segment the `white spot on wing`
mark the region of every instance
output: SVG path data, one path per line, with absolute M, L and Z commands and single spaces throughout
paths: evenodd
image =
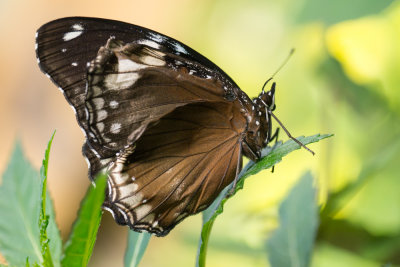
M 66 48 L 64 48 L 60 50 L 64 53 L 68 50 Z
M 153 48 L 158 49 L 160 48 L 160 44 L 157 43 L 157 42 L 150 40 L 142 39 L 144 40 L 140 40 L 136 43 L 148 46 Z
M 140 77 L 138 73 L 119 73 L 115 74 L 110 74 L 105 77 L 104 83 L 106 88 L 112 90 L 122 90 L 128 88 L 134 84 L 139 78 Z
M 117 134 L 118 133 L 121 131 L 121 124 L 119 123 L 113 123 L 110 128 L 111 133 Z
M 147 214 L 152 208 L 151 206 L 147 204 L 148 205 L 142 205 L 136 208 L 137 219 L 138 218 L 140 219 L 146 216 Z
M 165 65 L 165 61 L 162 60 L 158 58 L 151 56 L 143 56 L 139 59 L 145 64 L 155 66 L 163 66 Z
M 137 63 L 129 59 L 120 59 L 118 63 L 118 71 L 121 72 L 132 72 L 137 71 L 146 67 L 146 66 Z
M 139 64 L 129 59 L 120 59 L 118 63 L 118 73 L 110 74 L 106 76 L 104 82 L 106 87 L 111 90 L 118 90 L 125 89 L 133 85 L 137 80 L 140 76 L 137 71 L 146 67 L 145 65 Z
M 166 37 L 163 36 L 159 34 L 151 32 L 148 32 L 148 35 L 149 39 L 150 39 L 156 42 L 161 43 L 166 41 Z
M 97 110 L 99 110 L 103 108 L 104 106 L 104 99 L 100 97 L 96 97 L 98 98 L 93 98 L 92 100 Z
M 93 85 L 91 88 L 92 88 L 92 92 L 93 96 L 98 96 L 102 94 L 102 90 L 101 87 Z
M 111 162 L 112 159 L 108 158 L 105 159 L 101 160 L 100 159 L 100 163 L 103 165 L 107 165 L 110 161 Z
M 76 38 L 82 34 L 84 30 L 83 26 L 80 24 L 75 24 L 71 26 L 72 30 L 72 31 L 64 34 L 63 39 L 65 41 L 69 41 L 75 38 Z
M 110 108 L 114 109 L 118 107 L 119 105 L 119 103 L 117 101 L 113 100 L 112 101 L 111 100 L 109 104 Z
M 82 31 L 71 31 L 73 32 L 68 32 L 64 34 L 63 39 L 65 41 L 69 41 L 76 38 L 82 34 L 84 32 Z
M 108 115 L 106 111 L 104 110 L 99 110 L 97 113 L 97 120 L 100 121 L 104 120 L 107 116 Z
M 84 29 L 82 25 L 80 24 L 74 24 L 72 27 L 73 29 L 79 31 L 83 31 Z
M 100 132 L 103 132 L 104 128 L 104 123 L 101 122 L 96 124 L 97 128 Z
M 77 62 L 72 62 L 71 65 L 75 67 L 79 65 L 78 64 Z
M 135 194 L 124 200 L 124 203 L 131 207 L 133 207 L 141 203 L 143 198 L 143 194 L 139 192 Z M 120 189 L 120 195 L 122 196 L 126 196 L 131 194 L 136 191 L 138 187 L 137 184 L 131 183 L 133 184 L 128 184 L 128 185 L 121 188 Z
M 125 183 L 128 179 L 129 181 L 129 175 L 126 173 L 117 172 L 113 172 L 112 175 L 116 184 L 120 184 Z M 125 186 L 129 186 L 130 186 L 129 188 L 130 190 L 134 190 L 134 192 L 137 188 L 137 184 L 129 184 Z M 134 185 L 132 186 L 129 185 Z
M 172 44 L 176 52 L 182 53 L 184 54 L 188 54 L 188 53 L 184 47 L 180 44 L 176 42 L 173 42 Z

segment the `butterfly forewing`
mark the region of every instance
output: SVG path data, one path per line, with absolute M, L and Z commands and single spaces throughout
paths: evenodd
M 109 170 L 109 185 L 105 208 L 112 212 L 118 223 L 128 225 L 135 230 L 145 230 L 164 236 L 181 220 L 208 207 L 223 188 L 232 182 L 241 166 L 242 141 L 247 128 L 246 112 L 252 109 L 251 101 L 226 74 L 211 62 L 193 50 L 173 39 L 141 27 L 120 22 L 108 20 L 76 17 L 57 20 L 40 27 L 37 37 L 37 56 L 40 67 L 60 88 L 76 112 L 77 119 L 86 136 L 83 152 L 89 163 L 89 172 L 92 177 L 101 170 Z

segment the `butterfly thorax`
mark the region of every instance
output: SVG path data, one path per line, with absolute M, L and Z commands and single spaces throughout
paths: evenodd
M 274 95 L 275 91 L 275 84 L 273 84 L 271 90 L 266 92 L 262 91 L 258 97 L 254 98 L 253 97 L 251 111 L 248 113 L 247 120 L 248 121 L 246 134 L 243 147 L 244 154 L 253 161 L 257 161 L 261 156 L 261 150 L 266 147 L 271 140 L 272 125 L 271 122 L 271 116 L 268 111 L 273 111 L 275 108 L 275 99 Z

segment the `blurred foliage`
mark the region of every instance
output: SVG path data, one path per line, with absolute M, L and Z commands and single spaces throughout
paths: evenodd
M 0 249 L 10 266 L 42 266 L 46 267 L 69 266 L 87 266 L 91 256 L 101 218 L 107 178 L 106 174 L 98 174 L 82 203 L 81 208 L 69 238 L 63 248 L 58 227 L 56 223 L 52 200 L 47 189 L 47 178 L 50 150 L 54 136 L 54 132 L 47 147 L 40 172 L 35 171 L 31 164 L 24 155 L 20 143 L 16 143 L 10 162 L 3 176 L 2 184 L 0 184 L 0 212 L 2 216 L 0 222 Z
M 329 193 L 328 199 L 321 211 L 321 223 L 318 235 L 318 243 L 326 250 L 339 251 L 351 256 L 348 261 L 336 262 L 336 266 L 369 266 L 368 261 L 375 266 L 389 262 L 396 266 L 400 265 L 400 213 L 398 209 L 400 184 L 399 179 L 400 141 L 399 136 L 400 128 L 399 119 L 400 97 L 398 89 L 399 84 L 400 30 L 400 5 L 398 1 L 378 14 L 336 24 L 326 29 L 325 42 L 328 54 L 316 70 L 316 74 L 323 82 L 323 88 L 331 99 L 327 101 L 337 107 L 335 111 L 328 115 L 330 122 L 337 126 L 335 134 L 349 140 L 338 139 L 347 146 L 358 159 L 359 166 L 357 175 L 347 177 L 346 182 Z M 326 167 L 330 170 L 343 168 L 334 158 L 343 156 L 334 148 Z M 315 266 L 327 266 L 339 257 L 329 257 L 325 250 L 326 259 L 323 260 L 316 255 Z M 377 4 L 382 4 L 386 1 L 363 1 L 365 11 Z M 337 179 L 332 171 L 328 176 L 329 181 Z M 354 16 L 359 16 L 355 11 Z M 346 167 L 352 169 L 351 165 Z
M 322 21 L 327 25 L 334 24 L 346 20 L 355 19 L 364 16 L 374 14 L 381 11 L 387 7 L 394 0 L 383 0 L 377 1 L 369 0 L 354 0 L 350 2 L 346 0 L 338 0 L 334 1 L 326 0 L 306 0 L 301 12 L 300 13 L 298 18 L 300 22 Z
M 124 266 L 127 267 L 134 267 L 138 266 L 144 254 L 151 237 L 151 234 L 147 232 L 141 232 L 141 233 L 133 231 L 129 231 L 128 236 L 128 242 L 127 247 L 125 253 L 124 262 Z
M 46 183 L 48 155 L 51 143 L 50 141 L 45 156 L 41 173 L 36 171 L 24 154 L 22 150 L 21 144 L 17 142 L 6 170 L 3 175 L 3 179 L 0 188 L 0 250 L 11 266 L 24 266 L 27 261 L 35 266 L 40 263 L 43 266 L 60 266 L 59 261 L 61 254 L 61 238 L 56 224 L 52 200 L 46 191 L 41 191 L 46 189 Z M 53 259 L 49 256 L 53 254 Z M 42 216 L 38 215 L 43 212 Z
M 299 181 L 291 190 L 288 195 L 279 207 L 279 216 L 280 226 L 273 233 L 267 241 L 267 248 L 269 261 L 272 267 L 305 267 L 309 266 L 311 256 L 313 251 L 316 234 L 319 222 L 318 215 L 318 208 L 316 198 L 316 190 L 313 185 L 313 177 L 309 171 L 301 177 Z

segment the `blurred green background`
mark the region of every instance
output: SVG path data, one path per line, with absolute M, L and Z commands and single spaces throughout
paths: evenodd
M 337 1 L 321 0 L 246 0 L 193 0 L 107 1 L 1 0 L 0 5 L 0 147 L 0 172 L 4 171 L 14 140 L 20 138 L 30 159 L 39 168 L 46 144 L 53 130 L 57 129 L 50 160 L 49 177 L 49 189 L 55 202 L 57 217 L 64 240 L 68 234 L 81 200 L 89 184 L 86 164 L 81 154 L 83 136 L 65 99 L 53 84 L 37 68 L 34 50 L 34 38 L 36 29 L 50 20 L 67 16 L 94 16 L 120 20 L 144 26 L 176 38 L 206 56 L 226 71 L 250 97 L 258 95 L 264 82 L 277 68 L 293 47 L 297 51 L 277 76 L 276 114 L 294 136 L 322 133 L 335 133 L 334 137 L 310 146 L 317 153 L 314 157 L 304 150 L 293 153 L 275 168 L 275 172 L 265 171 L 247 180 L 244 189 L 226 204 L 224 214 L 216 220 L 210 242 L 207 261 L 208 266 L 268 266 L 264 241 L 277 225 L 277 207 L 295 181 L 306 169 L 311 169 L 317 180 L 321 210 L 321 223 L 311 266 L 319 267 L 342 266 L 379 266 L 388 262 L 400 267 L 400 113 L 400 1 L 376 0 Z M 202 217 L 198 215 L 188 218 L 164 238 L 152 238 L 140 266 L 194 266 Z M 109 214 L 105 213 L 90 266 L 122 266 L 128 228 L 116 225 Z

